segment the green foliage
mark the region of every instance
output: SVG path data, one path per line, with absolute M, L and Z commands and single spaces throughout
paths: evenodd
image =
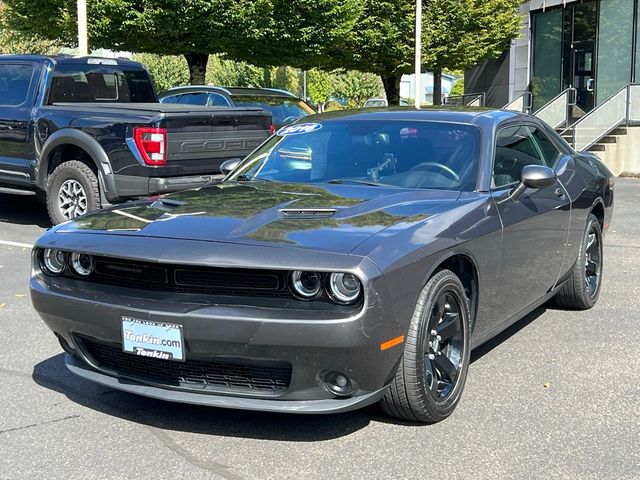
M 158 92 L 160 92 L 176 86 L 185 85 L 189 83 L 189 70 L 186 60 L 181 56 L 163 56 L 155 54 L 137 54 L 133 56 L 133 60 L 143 63 L 149 71 L 155 83 Z
M 464 95 L 464 78 L 459 78 L 454 84 L 451 89 L 450 95 L 453 96 L 460 96 Z
M 23 34 L 8 27 L 6 20 L 6 8 L 2 2 L 0 2 L 0 54 L 52 54 L 59 53 L 63 46 L 58 42 L 44 38 L 38 35 L 30 34 L 32 35 Z
M 423 63 L 428 70 L 445 69 L 469 69 L 487 59 L 498 57 L 508 46 L 510 41 L 518 36 L 522 28 L 522 17 L 519 11 L 522 0 L 428 0 L 423 17 Z
M 212 55 L 209 59 L 206 76 L 206 83 L 219 86 L 229 86 L 252 87 L 262 86 L 265 80 L 265 69 L 253 66 L 244 62 L 238 62 L 224 59 L 216 55 Z
M 316 69 L 312 69 L 307 72 L 307 95 L 313 104 L 324 106 L 335 93 L 334 90 L 334 75 L 328 72 Z
M 347 106 L 350 108 L 362 107 L 368 98 L 380 96 L 382 89 L 382 85 L 379 78 L 374 74 L 355 71 L 345 71 L 334 76 L 334 95 L 339 98 L 344 98 L 348 100 Z

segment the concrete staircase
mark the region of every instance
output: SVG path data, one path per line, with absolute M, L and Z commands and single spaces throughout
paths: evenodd
M 640 126 L 618 127 L 589 148 L 588 151 L 595 153 L 615 175 L 623 176 L 640 177 Z M 567 142 L 571 144 L 573 139 L 570 130 L 564 133 L 559 132 Z

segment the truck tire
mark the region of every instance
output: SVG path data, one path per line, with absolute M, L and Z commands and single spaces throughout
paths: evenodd
M 47 185 L 47 210 L 52 223 L 56 225 L 101 208 L 99 184 L 96 175 L 85 163 L 75 160 L 70 160 L 58 165 L 48 178 Z

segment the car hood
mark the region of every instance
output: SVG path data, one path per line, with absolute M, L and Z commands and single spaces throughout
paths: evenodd
M 361 185 L 329 184 L 316 185 L 255 181 L 251 182 L 224 182 L 159 198 L 127 203 L 87 215 L 58 227 L 56 233 L 87 233 L 195 240 L 257 245 L 286 246 L 340 253 L 348 253 L 364 241 L 381 231 L 398 223 L 427 217 L 431 211 L 459 198 L 459 192 L 394 188 Z

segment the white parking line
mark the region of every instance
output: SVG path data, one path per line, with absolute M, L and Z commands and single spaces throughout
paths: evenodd
M 33 245 L 31 244 L 16 242 L 0 240 L 0 245 L 12 246 L 16 247 L 29 248 L 29 249 L 33 248 Z

